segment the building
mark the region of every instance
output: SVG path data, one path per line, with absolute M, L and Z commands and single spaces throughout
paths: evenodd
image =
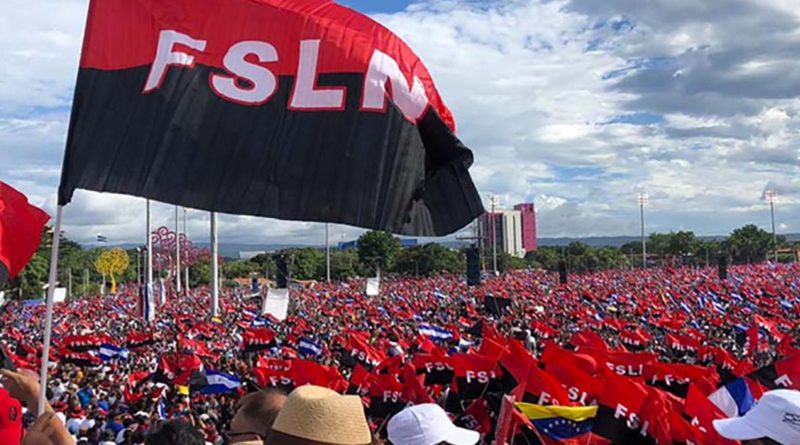
M 498 251 L 507 253 L 513 256 L 523 258 L 527 252 L 536 251 L 536 233 L 535 210 L 534 204 L 518 204 L 511 210 L 500 210 L 483 214 L 479 219 L 478 229 L 482 248 L 490 251 L 494 246 L 492 238 L 497 246 Z
M 532 203 L 522 203 L 514 206 L 514 209 L 521 212 L 522 230 L 522 247 L 525 252 L 529 252 L 536 251 L 537 247 L 537 239 L 536 222 L 535 205 Z

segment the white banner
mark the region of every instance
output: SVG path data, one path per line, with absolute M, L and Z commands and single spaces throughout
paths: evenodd
M 367 277 L 366 294 L 368 296 L 379 296 L 380 281 L 380 277 Z
M 288 312 L 288 308 L 290 300 L 289 297 L 289 289 L 285 288 L 279 289 L 269 288 L 262 304 L 262 314 L 269 314 L 282 321 L 286 319 Z
M 67 289 L 62 287 L 56 287 L 54 293 L 54 303 L 60 303 L 65 301 L 66 297 Z

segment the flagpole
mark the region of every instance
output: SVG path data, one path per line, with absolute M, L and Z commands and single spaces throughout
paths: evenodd
M 325 222 L 325 237 L 326 259 L 326 279 L 329 284 L 331 280 L 331 272 L 330 265 L 331 267 L 330 256 L 329 233 L 329 224 Z
M 175 265 L 176 277 L 176 295 L 181 295 L 181 279 L 180 256 L 180 238 L 179 215 L 179 208 L 176 204 L 175 209 L 175 221 L 176 243 L 176 261 Z
M 189 268 L 188 263 L 185 268 L 185 277 L 184 284 L 186 291 L 187 297 L 190 291 L 189 278 Z M 187 208 L 184 207 L 183 212 L 184 210 L 184 229 L 183 233 L 185 234 L 187 241 L 189 240 L 188 234 L 187 215 Z M 186 251 L 185 254 L 188 254 Z
M 147 254 L 147 265 L 146 263 L 147 275 L 145 293 L 147 297 L 142 303 L 148 305 L 143 310 L 146 322 L 151 321 L 155 318 L 155 307 L 153 293 L 153 251 L 151 227 L 151 219 L 150 200 L 147 198 L 146 205 L 146 218 Z
M 217 231 L 217 220 L 215 212 L 211 212 L 210 219 L 211 257 L 211 315 L 214 317 L 218 316 L 219 293 L 218 266 L 218 254 Z
M 47 400 L 46 396 L 48 376 L 49 358 L 49 354 L 51 341 L 54 298 L 54 294 L 56 283 L 56 278 L 58 263 L 58 255 L 63 206 L 59 205 L 57 208 L 52 243 L 46 305 L 45 326 L 44 333 L 42 357 L 42 362 L 40 370 L 40 389 L 37 413 L 37 416 L 41 416 L 44 412 Z

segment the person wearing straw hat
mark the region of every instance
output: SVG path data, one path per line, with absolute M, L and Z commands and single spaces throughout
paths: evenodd
M 371 445 L 372 435 L 366 418 L 361 400 L 358 396 L 343 395 L 324 387 L 305 385 L 297 388 L 291 392 L 277 416 L 266 441 L 266 445 Z
M 754 407 L 743 416 L 727 419 L 714 420 L 713 425 L 715 430 L 724 437 L 733 440 L 741 440 L 743 445 L 800 445 L 800 391 L 780 389 L 765 392 Z
M 478 432 L 458 427 L 454 425 L 443 408 L 435 404 L 421 404 L 405 408 L 388 421 L 388 438 L 392 445 L 436 445 L 440 444 L 459 445 L 474 445 L 481 439 Z

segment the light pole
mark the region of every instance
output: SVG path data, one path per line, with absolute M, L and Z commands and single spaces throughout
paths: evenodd
M 491 221 L 491 231 L 492 245 L 493 267 L 493 273 L 496 277 L 498 272 L 497 265 L 497 246 L 496 223 L 495 207 L 496 203 L 496 196 L 490 194 L 491 214 L 490 213 Z
M 180 237 L 179 214 L 179 208 L 176 204 L 175 209 L 175 222 L 176 244 L 176 260 L 175 264 L 176 280 L 176 296 L 180 296 L 182 285 L 181 287 L 180 246 Z
M 638 192 L 638 201 L 640 208 L 641 233 L 642 253 L 642 264 L 643 268 L 647 268 L 646 238 L 645 233 L 645 229 L 644 208 L 647 203 L 648 199 L 648 195 L 644 192 Z
M 325 239 L 326 261 L 326 279 L 329 284 L 331 280 L 331 260 L 330 256 L 329 233 L 329 224 L 325 222 Z
M 140 247 L 136 247 L 137 259 L 137 283 L 140 288 L 142 283 L 141 280 L 141 260 L 142 248 Z
M 774 204 L 777 198 L 777 192 L 774 190 L 766 190 L 764 196 L 765 194 L 765 199 L 769 202 L 770 206 L 771 221 L 773 240 L 774 258 L 774 262 L 777 263 L 778 261 L 778 247 L 776 231 L 774 209 Z
M 183 225 L 184 229 L 183 233 L 184 233 L 187 240 L 189 240 L 188 234 L 187 213 L 187 209 L 185 206 L 183 209 Z M 184 284 L 186 291 L 187 296 L 190 290 L 189 279 L 189 267 L 190 266 L 186 265 L 185 272 L 185 277 Z M 184 255 L 188 257 L 187 252 L 184 252 Z

